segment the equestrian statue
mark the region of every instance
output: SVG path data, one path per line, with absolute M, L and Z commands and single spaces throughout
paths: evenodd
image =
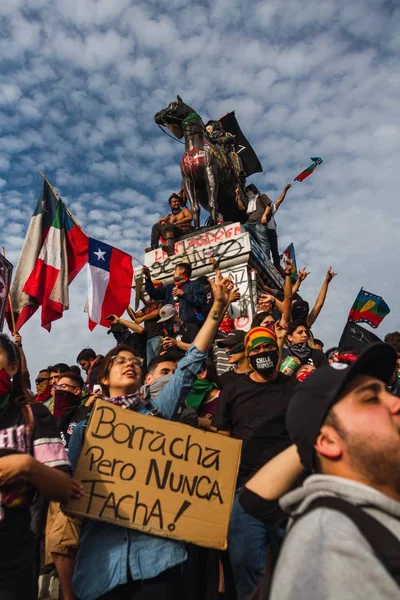
M 207 130 L 199 114 L 183 102 L 178 95 L 177 100 L 172 102 L 164 109 L 156 113 L 154 118 L 157 125 L 166 127 L 178 139 L 185 138 L 185 151 L 181 160 L 182 186 L 185 196 L 189 200 L 196 230 L 200 224 L 200 206 L 211 213 L 207 224 L 214 225 L 221 221 L 238 221 L 242 223 L 246 222 L 246 212 L 245 197 L 243 191 L 245 179 L 240 166 L 240 159 L 234 151 L 234 136 L 223 131 L 218 121 L 210 121 L 207 125 Z

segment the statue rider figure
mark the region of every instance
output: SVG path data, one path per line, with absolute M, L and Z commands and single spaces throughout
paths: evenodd
M 219 121 L 213 120 L 209 120 L 206 125 L 205 128 L 212 143 L 217 145 L 225 155 L 227 158 L 227 165 L 233 169 L 237 181 L 236 194 L 236 201 L 240 210 L 245 210 L 247 205 L 247 198 L 245 192 L 245 177 L 241 161 L 235 149 L 235 136 L 229 132 L 225 131 Z

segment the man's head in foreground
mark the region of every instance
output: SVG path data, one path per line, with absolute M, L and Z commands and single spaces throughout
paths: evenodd
M 304 466 L 322 474 L 341 477 L 366 484 L 393 498 L 400 499 L 400 399 L 388 393 L 386 388 L 396 363 L 396 352 L 389 344 L 377 343 L 366 349 L 355 363 L 348 365 L 341 363 L 334 363 L 318 369 L 303 383 L 296 388 L 287 412 L 287 428 L 296 446 Z

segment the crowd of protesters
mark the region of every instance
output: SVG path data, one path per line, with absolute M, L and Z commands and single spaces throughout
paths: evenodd
M 384 343 L 373 344 L 362 353 L 351 347 L 323 349 L 323 342 L 315 338 L 311 329 L 320 315 L 334 272 L 329 268 L 312 310 L 298 292 L 308 273 L 301 269 L 296 284 L 292 283 L 292 265 L 290 259 L 280 269 L 285 281 L 282 289 L 270 289 L 258 278 L 257 310 L 249 331 L 236 330 L 228 308 L 240 296 L 232 281 L 216 270 L 212 277 L 193 280 L 189 262 L 176 264 L 172 284 L 158 285 L 144 267 L 145 286 L 142 309 L 126 319 L 110 314 L 110 330 L 117 344 L 104 356 L 87 347 L 79 352 L 74 366 L 61 361 L 38 371 L 34 394 L 20 335 L 0 335 L 0 517 L 1 550 L 0 593 L 1 600 L 32 600 L 44 593 L 38 586 L 46 573 L 57 573 L 63 600 L 151 599 L 227 600 L 274 599 L 398 598 L 400 593 L 400 475 L 400 332 L 389 333 Z M 63 513 L 63 503 L 71 497 L 80 498 L 84 488 L 73 477 L 84 439 L 88 417 L 98 397 L 124 409 L 160 417 L 242 440 L 242 450 L 228 535 L 228 551 L 216 551 L 103 522 L 73 518 Z M 251 208 L 257 212 L 249 228 L 256 232 L 274 209 L 251 190 Z M 178 228 L 166 227 L 167 217 L 157 230 L 171 238 Z M 286 186 L 279 200 L 283 200 L 290 186 Z M 174 215 L 179 208 L 173 197 Z

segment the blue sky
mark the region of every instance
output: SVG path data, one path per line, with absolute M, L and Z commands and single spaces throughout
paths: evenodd
M 367 0 L 321 2 L 314 0 L 257 1 L 221 0 L 192 4 L 181 0 L 134 2 L 127 0 L 7 0 L 0 4 L 0 53 L 2 64 L 0 79 L 0 207 L 1 243 L 16 266 L 26 229 L 41 187 L 40 169 L 46 173 L 87 233 L 141 258 L 153 222 L 165 212 L 168 195 L 180 187 L 179 157 L 183 147 L 164 136 L 154 124 L 153 115 L 178 95 L 208 120 L 235 109 L 242 128 L 260 157 L 265 172 L 250 179 L 275 200 L 283 186 L 309 163 L 309 156 L 322 156 L 325 162 L 306 183 L 293 185 L 277 217 L 281 251 L 294 240 L 300 267 L 306 265 L 311 272 L 303 287 L 303 295 L 312 303 L 330 264 L 339 273 L 332 283 L 326 307 L 315 327 L 315 335 L 331 345 L 337 342 L 352 303 L 360 287 L 382 295 L 393 311 L 377 331 L 380 335 L 399 328 L 397 251 L 400 222 L 398 199 L 400 116 L 397 103 L 400 96 L 400 11 L 397 3 Z M 70 309 L 49 334 L 40 327 L 37 315 L 20 330 L 33 375 L 42 366 L 62 360 L 72 363 L 81 348 L 90 345 L 103 354 L 113 344 L 103 327 L 90 334 L 83 309 L 86 296 L 86 273 L 82 273 L 70 288 Z

